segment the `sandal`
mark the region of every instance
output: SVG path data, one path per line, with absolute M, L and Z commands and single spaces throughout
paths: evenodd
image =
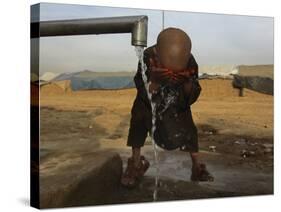
M 145 173 L 149 167 L 150 165 L 150 163 L 146 160 L 144 156 L 140 156 L 140 161 L 137 167 L 136 165 L 135 167 L 134 162 L 132 157 L 128 158 L 127 168 L 126 169 L 121 178 L 121 184 L 126 187 L 132 188 L 136 186 L 141 178 Z
M 199 167 L 193 166 L 192 169 L 191 181 L 214 181 L 214 177 L 210 174 L 206 168 L 206 165 L 204 164 L 199 164 Z

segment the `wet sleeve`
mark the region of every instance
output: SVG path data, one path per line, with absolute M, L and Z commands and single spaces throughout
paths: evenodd
M 194 78 L 198 79 L 199 76 L 198 75 L 199 68 L 197 63 L 193 55 L 191 53 L 190 59 L 189 57 L 187 68 L 189 69 L 193 69 L 195 71 Z
M 187 104 L 190 105 L 191 105 L 195 102 L 196 102 L 199 97 L 201 93 L 201 87 L 199 83 L 198 69 L 199 71 L 198 65 L 193 55 L 191 55 L 191 56 L 188 63 L 188 68 L 192 69 L 196 72 L 194 74 L 190 79 L 190 83 L 192 84 L 190 92 L 186 95 L 185 94 Z

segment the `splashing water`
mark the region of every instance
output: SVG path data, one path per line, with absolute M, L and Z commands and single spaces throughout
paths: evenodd
M 155 126 L 156 120 L 156 106 L 154 102 L 152 100 L 152 95 L 149 91 L 150 82 L 147 81 L 147 77 L 145 73 L 147 69 L 147 67 L 143 60 L 144 48 L 145 47 L 137 46 L 135 48 L 136 54 L 140 63 L 141 63 L 141 69 L 142 79 L 144 83 L 147 95 L 151 105 L 152 111 L 152 126 L 150 134 L 152 140 L 153 146 L 154 155 L 156 171 L 155 178 L 155 184 L 153 196 L 153 200 L 155 201 L 157 200 L 159 180 L 159 175 L 158 156 L 157 147 L 155 143 L 154 137 L 154 133 L 156 129 L 156 124 Z
M 162 117 L 162 114 L 173 104 L 175 104 L 179 95 L 179 92 L 177 90 L 173 89 L 170 88 L 165 86 L 161 86 L 160 89 L 160 95 L 162 100 L 160 104 L 158 106 L 158 115 L 161 121 Z

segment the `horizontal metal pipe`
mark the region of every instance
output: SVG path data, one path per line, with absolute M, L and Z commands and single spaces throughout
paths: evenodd
M 90 19 L 59 20 L 51 21 L 43 21 L 39 22 L 31 23 L 31 38 L 39 37 L 52 36 L 82 35 L 93 34 L 100 34 L 123 33 L 131 33 L 132 37 L 131 44 L 135 46 L 147 46 L 147 28 L 148 16 L 124 16 L 122 17 L 94 18 Z

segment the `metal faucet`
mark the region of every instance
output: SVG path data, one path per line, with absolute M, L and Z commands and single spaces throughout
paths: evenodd
M 136 46 L 140 46 L 147 47 L 147 30 L 148 16 L 123 16 L 121 17 L 116 17 L 96 18 L 84 19 L 62 20 L 49 21 L 33 22 L 31 24 L 31 38 L 35 38 L 49 36 L 60 36 L 75 35 L 98 34 L 125 33 L 131 33 L 131 45 Z

